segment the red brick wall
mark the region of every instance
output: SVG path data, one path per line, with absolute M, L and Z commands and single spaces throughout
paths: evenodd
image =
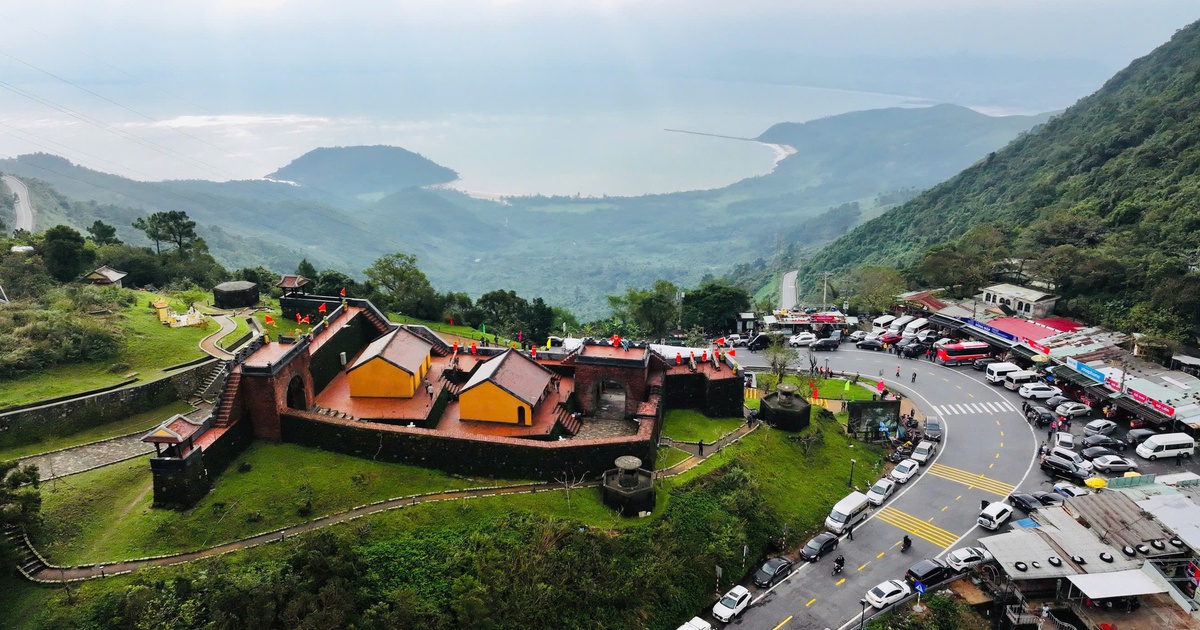
M 626 415 L 636 415 L 639 403 L 646 401 L 648 371 L 645 367 L 639 369 L 586 364 L 575 364 L 575 392 L 584 411 L 590 414 L 597 409 L 599 401 L 599 386 L 602 381 L 614 381 L 626 386 Z
M 298 355 L 272 377 L 243 374 L 238 393 L 239 403 L 235 408 L 241 407 L 244 417 L 248 417 L 253 424 L 255 437 L 277 441 L 281 439 L 280 414 L 287 412 L 287 389 L 293 377 L 298 376 L 304 381 L 305 391 L 305 410 L 311 407 L 313 402 L 313 380 L 309 370 L 310 355 L 306 352 Z

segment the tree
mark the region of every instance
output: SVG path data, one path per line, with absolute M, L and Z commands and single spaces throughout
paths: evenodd
M 277 291 L 276 284 L 280 281 L 280 276 L 269 269 L 260 266 L 252 268 L 242 268 L 233 273 L 235 277 L 247 281 L 254 282 L 258 287 L 260 294 L 265 295 L 271 295 L 273 291 Z
M 658 338 L 663 337 L 678 324 L 679 314 L 679 307 L 676 297 L 679 289 L 670 281 L 660 280 L 655 283 L 653 290 L 628 289 L 624 295 L 611 295 L 607 297 L 614 318 L 624 323 L 634 325 L 647 335 Z
M 780 335 L 774 337 L 764 352 L 770 372 L 776 377 L 776 384 L 781 383 L 788 369 L 799 360 L 798 351 L 789 345 L 785 337 Z
M 43 235 L 41 246 L 41 254 L 46 268 L 50 275 L 60 282 L 68 282 L 73 280 L 88 266 L 94 261 L 94 253 L 86 248 L 85 240 L 81 234 L 72 228 L 62 225 L 58 225 L 47 230 Z
M 311 279 L 316 279 L 318 276 L 318 272 L 314 265 L 312 265 L 306 258 L 301 260 L 296 269 L 296 275 Z
M 739 312 L 747 311 L 750 301 L 749 295 L 744 289 L 721 282 L 713 281 L 702 284 L 700 288 L 687 292 L 683 299 L 682 310 L 683 326 L 697 325 L 710 331 L 726 330 L 735 321 Z
M 183 251 L 197 241 L 198 237 L 195 231 L 196 223 L 188 218 L 187 213 L 180 211 L 167 211 L 154 213 L 146 218 L 138 217 L 131 226 L 143 232 L 155 243 L 156 253 L 161 255 L 163 243 L 173 244 L 177 250 Z
M 882 312 L 888 309 L 893 305 L 896 295 L 902 292 L 905 287 L 904 279 L 896 269 L 879 266 L 860 266 L 853 271 L 850 278 L 854 300 L 860 308 L 872 313 Z
M 87 230 L 93 242 L 99 246 L 120 244 L 121 242 L 117 237 L 116 227 L 107 224 L 100 220 L 96 220 Z
M 38 489 L 39 476 L 37 466 L 31 465 L 20 466 L 18 462 L 14 461 L 0 461 L 0 529 L 7 529 L 14 526 L 23 527 L 32 525 L 37 522 L 41 505 L 41 499 Z M 0 558 L 5 566 L 13 566 L 18 559 L 13 546 L 6 537 L 0 537 Z
M 441 318 L 437 308 L 437 295 L 425 275 L 416 265 L 417 260 L 416 256 L 400 253 L 395 253 L 377 259 L 365 272 L 369 279 L 380 287 L 392 309 L 402 314 L 425 319 Z
M 315 281 L 312 290 L 315 294 L 335 296 L 339 295 L 343 288 L 347 290 L 347 295 L 354 296 L 361 296 L 364 292 L 360 290 L 359 283 L 344 273 L 333 270 L 328 270 L 313 276 L 305 276 Z

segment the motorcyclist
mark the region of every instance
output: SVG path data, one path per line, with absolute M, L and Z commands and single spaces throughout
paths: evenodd
M 840 572 L 844 566 L 845 562 L 844 556 L 840 555 L 834 560 L 835 570 L 836 571 Z
M 904 535 L 902 543 L 902 550 L 906 550 L 910 548 L 912 544 L 911 538 L 907 535 Z

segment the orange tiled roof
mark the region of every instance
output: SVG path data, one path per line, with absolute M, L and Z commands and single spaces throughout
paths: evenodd
M 552 375 L 550 371 L 522 353 L 510 349 L 480 365 L 459 393 L 464 393 L 474 387 L 489 381 L 530 405 L 535 405 L 542 396 L 551 380 Z
M 372 341 L 347 370 L 352 371 L 373 359 L 380 358 L 410 374 L 417 374 L 422 364 L 429 356 L 433 345 L 406 329 L 398 328 Z

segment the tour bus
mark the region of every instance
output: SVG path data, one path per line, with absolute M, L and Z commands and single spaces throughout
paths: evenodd
M 1020 371 L 1020 367 L 1010 362 L 991 363 L 986 367 L 985 374 L 986 380 L 993 385 L 1002 384 L 1006 375 L 1012 372 Z
M 888 332 L 894 334 L 901 334 L 909 323 L 918 318 L 911 316 L 903 316 L 891 322 L 888 328 Z
M 991 353 L 989 344 L 982 342 L 963 342 L 959 343 L 947 344 L 937 349 L 937 362 L 949 366 L 972 362 L 977 359 L 989 357 Z
M 1037 382 L 1041 380 L 1040 376 L 1036 372 L 1030 371 L 1019 370 L 1007 373 L 1004 378 L 1004 385 L 1008 390 L 1016 391 L 1020 389 L 1022 385 Z
M 886 314 L 873 320 L 872 324 L 873 324 L 872 332 L 877 333 L 883 333 L 887 331 L 888 327 L 896 318 L 894 315 Z
M 925 318 L 920 318 L 908 323 L 904 328 L 903 335 L 905 338 L 914 337 L 920 332 L 929 326 L 929 321 Z

